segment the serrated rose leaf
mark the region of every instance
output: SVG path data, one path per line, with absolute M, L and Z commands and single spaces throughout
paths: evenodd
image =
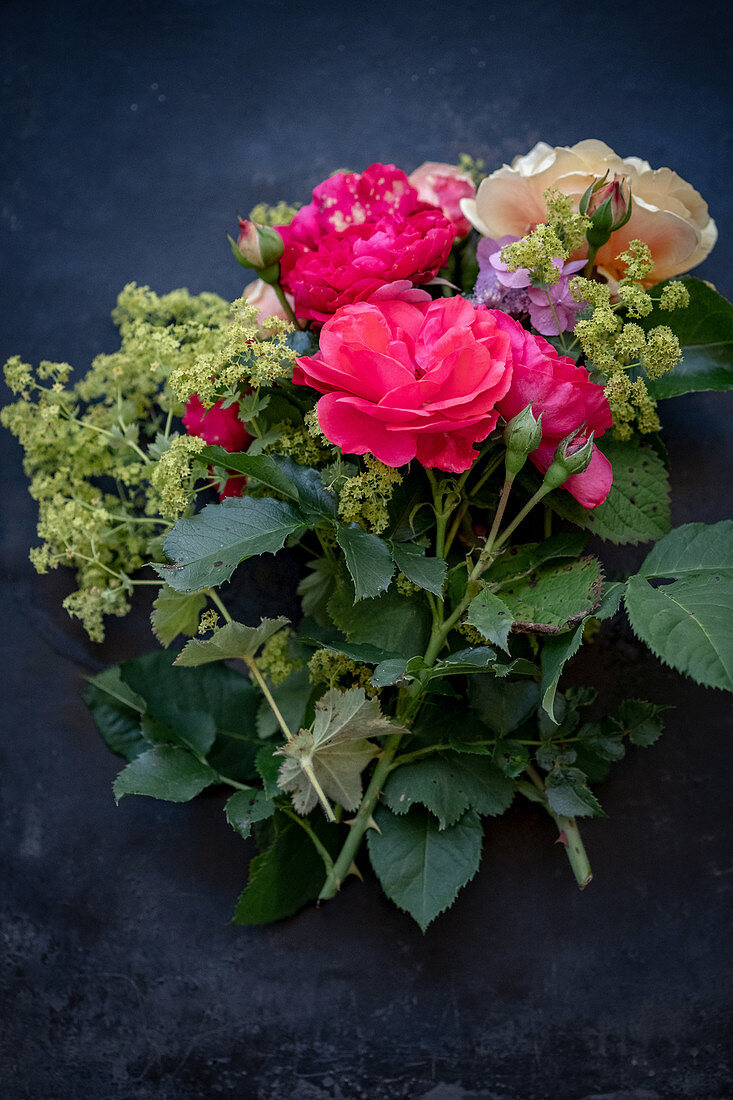
M 387 544 L 376 535 L 368 533 L 356 524 L 348 526 L 340 526 L 337 532 L 337 540 L 344 552 L 346 564 L 354 584 L 355 600 L 375 597 L 388 589 L 394 570 L 394 564 Z
M 225 815 L 228 823 L 245 839 L 250 836 L 252 825 L 260 821 L 269 819 L 275 813 L 275 804 L 263 791 L 254 790 L 250 791 L 238 791 L 228 799 L 225 808 Z
M 420 588 L 440 597 L 442 593 L 447 571 L 447 564 L 443 558 L 425 556 L 424 549 L 413 543 L 395 543 L 392 547 L 392 556 L 399 571 Z
M 410 914 L 424 931 L 433 920 L 454 902 L 459 890 L 476 874 L 481 857 L 483 832 L 480 820 L 471 810 L 453 825 L 441 830 L 432 814 L 418 808 L 404 816 L 398 816 L 379 806 L 375 814 L 378 830 L 369 830 L 367 841 L 372 866 L 386 894 L 397 906 Z
M 209 766 L 201 762 L 183 748 L 167 745 L 158 745 L 138 756 L 126 766 L 114 781 L 113 790 L 117 802 L 126 795 L 143 795 L 174 802 L 186 802 L 218 780 L 217 773 Z
M 596 610 L 600 602 L 602 583 L 600 563 L 594 557 L 584 557 L 578 560 L 551 567 L 541 567 L 520 578 L 508 581 L 499 592 L 501 600 L 514 618 L 513 630 L 523 632 L 553 634 L 570 629 Z
M 687 287 L 690 297 L 690 306 L 669 312 L 656 307 L 642 323 L 645 329 L 661 324 L 670 327 L 680 341 L 683 358 L 673 371 L 647 383 L 651 395 L 658 399 L 676 396 L 691 392 L 708 390 L 723 391 L 733 389 L 733 305 L 702 280 L 688 276 L 682 280 Z M 654 287 L 655 296 L 666 283 Z
M 435 816 L 441 829 L 454 824 L 469 807 L 482 815 L 496 816 L 505 812 L 513 798 L 514 790 L 512 784 L 490 760 L 448 751 L 398 767 L 391 773 L 385 785 L 382 798 L 391 811 L 399 815 L 406 813 L 418 802 Z
M 202 593 L 180 593 L 166 584 L 162 586 L 154 602 L 151 617 L 152 631 L 163 646 L 168 647 L 181 633 L 191 637 L 197 633 L 200 614 L 206 605 L 206 596 Z
M 512 628 L 513 616 L 506 604 L 496 595 L 486 587 L 470 603 L 466 619 L 469 624 L 477 629 L 484 639 L 498 646 L 508 652 L 508 638 Z

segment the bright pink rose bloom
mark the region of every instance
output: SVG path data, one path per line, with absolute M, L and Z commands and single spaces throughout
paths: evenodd
M 484 440 L 496 426 L 499 413 L 497 405 L 506 394 L 513 374 L 510 341 L 492 313 L 457 296 L 431 301 L 378 300 L 344 307 L 324 325 L 320 337 L 320 351 L 313 357 L 298 358 L 292 379 L 296 384 L 308 385 L 324 394 L 318 404 L 319 425 L 327 438 L 348 454 L 370 453 L 389 466 L 398 467 L 416 458 L 423 465 L 457 473 L 467 470 L 477 456 L 472 444 Z
M 421 202 L 405 174 L 392 165 L 373 164 L 363 173 L 338 173 L 318 186 L 313 193 L 313 201 L 298 212 L 290 225 L 278 228 L 286 246 L 281 261 L 281 283 L 294 298 L 297 317 L 323 323 L 341 306 L 370 299 L 380 288 L 406 280 L 416 285 L 429 282 L 447 261 L 455 236 L 453 225 L 433 206 Z
M 460 208 L 460 199 L 475 199 L 476 187 L 470 175 L 461 172 L 457 166 L 435 162 L 425 162 L 408 177 L 411 184 L 416 188 L 419 199 L 438 207 L 452 224 L 458 237 L 463 237 L 469 233 L 472 227 Z
M 205 409 L 198 395 L 194 394 L 188 401 L 183 419 L 188 434 L 201 438 L 208 444 L 222 446 L 227 452 L 237 452 L 245 450 L 252 437 L 248 433 L 237 414 L 237 404 L 232 404 L 226 408 L 222 408 L 222 400 L 217 401 L 209 410 Z M 230 496 L 241 496 L 246 482 L 245 476 L 238 476 L 229 477 L 219 493 L 220 499 Z
M 610 409 L 602 386 L 589 381 L 588 371 L 566 356 L 559 356 L 555 349 L 542 337 L 529 332 L 516 321 L 500 311 L 490 311 L 497 325 L 510 339 L 514 365 L 511 387 L 499 404 L 500 413 L 508 421 L 531 403 L 536 418 L 542 413 L 542 442 L 529 458 L 543 474 L 552 463 L 555 449 L 560 440 L 582 426 L 583 430 L 574 443 L 573 450 L 586 441 L 592 430 L 596 439 L 612 426 Z M 592 459 L 586 470 L 569 478 L 563 485 L 584 508 L 594 508 L 605 500 L 611 488 L 613 477 L 611 465 L 606 457 L 594 446 Z

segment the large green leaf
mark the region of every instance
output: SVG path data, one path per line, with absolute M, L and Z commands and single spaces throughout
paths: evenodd
M 571 634 L 566 634 L 553 637 L 546 640 L 543 646 L 541 656 L 542 679 L 541 686 L 541 700 L 542 708 L 552 720 L 556 720 L 554 706 L 559 680 L 565 664 L 578 652 L 582 643 L 584 626 L 582 622 Z
M 656 308 L 641 322 L 646 329 L 659 324 L 669 326 L 679 339 L 683 356 L 682 362 L 670 373 L 647 383 L 651 394 L 658 399 L 676 396 L 690 392 L 707 390 L 724 391 L 733 388 L 733 305 L 702 280 L 687 276 L 683 281 L 690 295 L 690 307 L 669 312 Z M 667 284 L 661 284 L 651 292 L 656 296 L 659 289 Z
M 512 628 L 513 616 L 506 604 L 496 595 L 485 587 L 470 603 L 467 616 L 467 622 L 478 630 L 482 637 L 508 652 L 508 638 Z
M 489 729 L 504 737 L 512 733 L 532 715 L 538 704 L 539 689 L 535 681 L 504 681 L 489 675 L 472 678 L 468 686 L 468 694 L 470 705 Z
M 190 592 L 219 585 L 228 580 L 239 563 L 247 558 L 265 553 L 276 553 L 284 544 L 287 536 L 307 530 L 308 525 L 303 516 L 289 504 L 268 498 L 226 498 L 221 504 L 208 505 L 197 515 L 180 519 L 166 538 L 164 548 L 172 563 L 153 565 L 156 571 L 175 591 Z
M 289 623 L 288 619 L 281 617 L 273 619 L 264 618 L 257 627 L 250 627 L 234 621 L 226 623 L 207 640 L 193 639 L 188 642 L 176 659 L 175 665 L 186 667 L 193 667 L 220 660 L 253 657 L 262 645 L 271 637 Z
M 431 624 L 430 612 L 423 598 L 406 598 L 391 590 L 373 599 L 354 603 L 352 593 L 347 585 L 341 584 L 328 603 L 328 611 L 334 623 L 350 642 L 373 645 L 381 654 L 377 661 L 385 657 L 405 656 L 407 659 L 426 650 Z
M 144 795 L 175 802 L 187 802 L 218 779 L 216 771 L 198 760 L 185 749 L 169 745 L 157 745 L 130 762 L 116 778 L 113 785 L 116 802 L 126 795 Z
M 368 533 L 355 523 L 348 526 L 339 526 L 337 533 L 337 540 L 344 552 L 346 564 L 354 585 L 355 597 L 356 601 L 377 596 L 388 588 L 394 571 L 394 564 L 387 544 L 376 535 Z
M 598 607 L 602 590 L 600 564 L 594 557 L 584 557 L 566 564 L 537 569 L 521 579 L 508 581 L 499 591 L 500 598 L 514 619 L 513 629 L 528 632 L 554 634 L 574 626 Z
M 270 844 L 253 859 L 250 865 L 248 884 L 239 899 L 233 920 L 234 924 L 251 925 L 265 924 L 290 916 L 318 896 L 325 879 L 325 866 L 305 829 L 282 814 L 276 813 L 273 820 L 273 838 Z M 339 833 L 330 827 L 324 827 L 316 817 L 311 824 L 325 846 L 332 849 Z
M 633 629 L 659 659 L 707 686 L 733 690 L 733 521 L 724 521 L 715 525 L 689 524 L 676 529 L 654 547 L 636 575 L 628 581 L 625 593 L 625 604 Z M 654 586 L 648 582 L 670 579 L 671 583 Z
M 460 889 L 475 875 L 480 861 L 482 844 L 482 826 L 477 815 L 470 810 L 457 823 L 441 830 L 432 814 L 417 808 L 405 816 L 398 816 L 381 807 L 374 813 L 378 831 L 369 829 L 368 848 L 372 865 L 387 896 L 415 919 L 423 931 L 443 911 L 453 903 Z
M 143 736 L 140 726 L 141 718 L 146 709 L 145 700 L 131 689 L 122 679 L 119 666 L 114 666 L 92 678 L 83 693 L 83 697 L 105 742 L 110 750 L 130 761 L 151 747 L 150 742 Z
M 639 440 L 620 441 L 604 437 L 597 445 L 609 460 L 613 470 L 613 484 L 606 500 L 596 508 L 585 509 L 567 493 L 553 493 L 548 498 L 548 504 L 563 516 L 603 539 L 618 544 L 633 544 L 659 539 L 670 530 L 670 495 L 668 474 L 664 463 L 657 452 Z
M 396 814 L 405 814 L 416 802 L 422 805 L 437 817 L 441 829 L 454 824 L 469 807 L 482 815 L 496 816 L 504 813 L 511 803 L 514 792 L 512 783 L 485 757 L 479 758 L 455 752 L 444 752 L 398 767 L 391 773 L 385 785 L 382 797 L 387 806 Z

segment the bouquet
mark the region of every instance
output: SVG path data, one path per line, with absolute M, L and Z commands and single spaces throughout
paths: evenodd
M 410 176 L 390 164 L 337 172 L 316 187 L 307 205 L 258 206 L 230 240 L 235 259 L 258 276 L 237 301 L 179 290 L 160 296 L 133 283 L 122 291 L 114 315 L 122 342 L 72 385 L 69 364 L 42 362 L 35 371 L 16 356 L 4 368 L 16 401 L 3 410 L 2 421 L 20 440 L 39 517 L 39 544 L 30 551 L 37 571 L 71 566 L 78 585 L 63 603 L 99 643 L 107 616 L 125 616 L 137 587 L 153 588 L 152 625 L 158 648 L 91 678 L 84 696 L 106 745 L 126 761 L 114 783 L 114 796 L 142 795 L 182 803 L 212 788 L 232 828 L 258 845 L 233 921 L 256 925 L 289 916 L 310 901 L 330 899 L 369 863 L 388 897 L 426 929 L 478 870 L 484 830 L 518 798 L 545 809 L 581 889 L 592 879 L 577 820 L 604 813 L 592 788 L 632 746 L 649 746 L 661 736 L 665 707 L 657 701 L 626 697 L 608 714 L 593 684 L 566 686 L 565 665 L 615 617 L 625 613 L 635 634 L 663 662 L 706 686 L 733 691 L 733 521 L 670 528 L 669 484 L 658 402 L 692 391 L 731 389 L 733 309 L 709 284 L 684 274 L 706 258 L 717 232 L 701 196 L 676 174 L 592 141 L 554 150 L 543 143 L 488 175 L 468 156 L 457 166 L 428 162 Z M 298 593 L 300 615 L 240 621 L 237 593 L 252 580 L 259 556 L 281 553 Z M 633 572 L 603 569 L 607 544 L 646 545 Z M 276 613 L 281 593 L 264 591 Z

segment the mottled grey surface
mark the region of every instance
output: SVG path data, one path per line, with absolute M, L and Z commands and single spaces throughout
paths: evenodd
M 638 694 L 675 705 L 663 742 L 618 764 L 599 792 L 610 818 L 583 826 L 596 877 L 588 891 L 577 893 L 549 822 L 533 807 L 517 807 L 490 828 L 482 871 L 425 936 L 369 882 L 349 885 L 335 902 L 268 929 L 238 929 L 227 924 L 254 848 L 227 828 L 216 795 L 183 807 L 130 798 L 115 808 L 109 787 L 118 765 L 98 739 L 78 693 L 85 673 L 150 648 L 143 601 L 127 621 L 112 624 L 107 645 L 93 647 L 58 607 L 67 583 L 61 574 L 38 579 L 26 560 L 35 520 L 13 440 L 2 434 L 3 741 L 1 1077 L 11 1100 L 180 1100 L 221 1095 L 256 1100 L 720 1100 L 733 1094 L 726 1040 L 730 1021 L 730 710 L 728 697 L 693 686 L 656 665 L 623 630 L 613 630 L 584 663 L 610 698 Z M 242 282 L 224 239 L 236 215 L 260 200 L 301 199 L 330 169 L 384 159 L 407 167 L 471 150 L 491 167 L 542 138 L 554 144 L 598 135 L 618 150 L 674 167 L 705 194 L 725 236 L 700 273 L 733 293 L 726 4 L 577 5 L 565 1 L 337 4 L 164 2 L 156 4 L 12 3 L 4 5 L 2 53 L 3 127 L 7 136 L 2 198 L 2 352 L 70 360 L 82 371 L 93 353 L 115 346 L 109 314 L 120 286 L 133 278 L 163 291 L 179 285 L 235 296 Z M 666 410 L 677 522 L 726 517 L 733 474 L 730 442 L 731 396 L 702 396 L 671 403 Z M 275 599 L 287 614 L 292 563 L 280 558 L 251 568 L 242 581 L 241 614 L 252 615 Z

